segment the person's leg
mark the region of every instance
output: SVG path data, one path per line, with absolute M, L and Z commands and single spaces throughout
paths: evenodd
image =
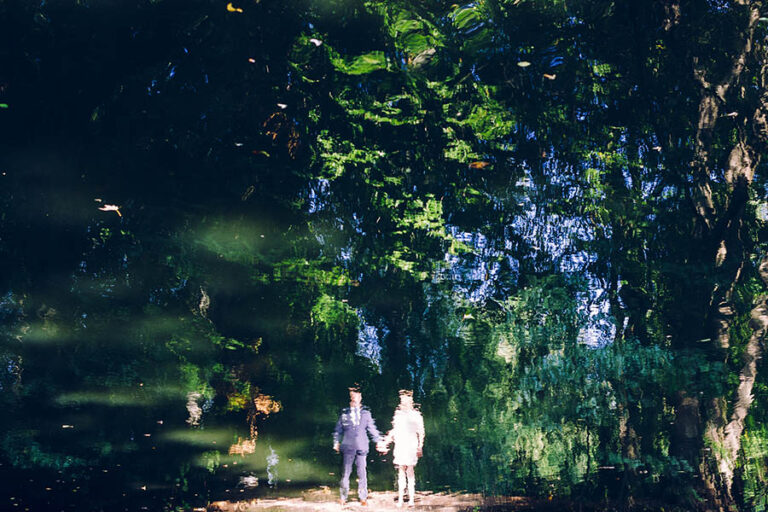
M 342 475 L 340 483 L 340 499 L 345 502 L 347 501 L 349 488 L 349 480 L 352 470 L 352 466 L 355 456 L 355 451 L 342 451 L 342 460 L 343 464 L 342 469 Z
M 415 491 L 414 466 L 407 466 L 406 470 L 406 474 L 408 481 L 409 506 L 415 506 Z
M 367 453 L 356 454 L 355 462 L 357 470 L 358 482 L 358 497 L 360 501 L 367 501 L 367 478 L 366 465 Z
M 406 474 L 405 467 L 401 465 L 402 466 L 398 466 L 398 499 L 397 506 L 401 508 L 403 504 L 404 492 L 406 485 Z

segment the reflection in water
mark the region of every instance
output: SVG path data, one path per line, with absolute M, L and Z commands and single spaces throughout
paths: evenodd
M 369 2 L 323 14 L 299 1 L 271 10 L 255 2 L 210 16 L 207 2 L 191 2 L 171 32 L 154 30 L 164 2 L 150 2 L 125 20 L 108 16 L 92 44 L 70 45 L 11 79 L 20 108 L 0 154 L 2 162 L 0 266 L 0 482 L 44 511 L 89 497 L 84 508 L 174 510 L 222 499 L 239 479 L 243 487 L 257 487 L 258 476 L 277 486 L 278 466 L 286 487 L 335 485 L 337 466 L 324 438 L 339 383 L 358 381 L 372 391 L 374 415 L 392 412 L 388 392 L 403 387 L 419 389 L 431 438 L 428 455 L 418 462 L 424 486 L 484 491 L 573 494 L 614 485 L 596 471 L 624 466 L 622 482 L 678 477 L 674 399 L 666 386 L 692 382 L 691 393 L 719 390 L 709 373 L 737 381 L 733 365 L 683 353 L 684 372 L 677 376 L 671 348 L 700 305 L 676 303 L 690 276 L 709 281 L 699 264 L 677 268 L 689 255 L 674 233 L 689 233 L 689 222 L 660 218 L 686 202 L 660 183 L 655 156 L 642 163 L 630 155 L 645 136 L 645 90 L 629 101 L 623 94 L 647 58 L 614 68 L 597 62 L 612 53 L 594 43 L 609 25 L 574 18 L 588 0 L 525 8 L 516 32 L 511 39 L 503 31 L 519 23 L 494 23 L 495 13 L 518 2 L 476 2 L 444 12 L 439 1 L 412 13 L 407 2 Z M 77 20 L 90 20 L 88 2 L 74 2 L 70 14 L 8 28 L 9 36 L 28 45 L 24 55 L 46 55 L 45 42 L 61 32 L 92 33 Z M 83 66 L 105 71 L 88 82 L 87 95 L 73 90 L 46 98 L 46 88 L 25 87 L 25 77 L 66 87 L 80 85 Z M 115 59 L 98 34 L 120 34 L 130 25 L 139 38 Z M 262 48 L 247 58 L 216 59 L 258 32 Z M 653 53 L 653 68 L 666 69 L 677 44 Z M 391 477 L 390 466 L 372 462 L 372 488 Z M 765 439 L 763 405 L 749 439 Z M 388 47 L 417 57 L 398 67 Z M 250 17 L 246 24 L 224 22 L 224 12 Z M 447 52 L 437 51 L 460 35 L 464 42 Z M 597 18 L 620 21 L 629 8 Z M 748 313 L 733 324 L 734 334 L 747 326 Z M 686 174 L 663 181 L 688 187 Z M 47 18 L 48 3 L 40 2 L 35 17 Z M 543 50 L 554 41 L 567 58 Z M 640 116 L 621 114 L 632 105 L 641 105 Z M 99 172 L 118 154 L 115 172 Z M 765 221 L 768 207 L 751 205 Z M 750 305 L 752 284 L 739 301 Z M 745 224 L 743 235 L 764 228 Z M 103 60 L 130 66 L 98 66 Z M 551 17 L 553 30 L 539 29 Z
M 256 443 L 255 439 L 243 439 L 238 436 L 238 441 L 230 446 L 228 453 L 230 455 L 239 455 L 243 456 L 254 453 Z
M 366 323 L 362 312 L 358 311 L 358 316 L 360 319 L 360 327 L 358 332 L 357 347 L 357 354 L 369 360 L 374 366 L 381 374 L 381 345 L 379 339 L 378 331 L 376 327 Z M 383 329 L 383 335 L 387 334 L 386 329 Z
M 200 287 L 200 291 L 201 295 L 200 300 L 198 306 L 198 310 L 200 315 L 207 318 L 209 308 L 211 303 L 210 298 L 206 290 L 202 287 Z
M 259 483 L 258 477 L 251 475 L 241 476 L 239 480 L 238 486 L 247 488 L 251 488 L 258 487 Z
M 186 406 L 189 416 L 186 421 L 189 425 L 194 426 L 199 426 L 203 411 L 198 404 L 198 400 L 202 397 L 201 393 L 193 391 L 187 394 L 187 402 Z
M 254 410 L 259 414 L 267 416 L 270 414 L 275 413 L 280 411 L 282 407 L 280 402 L 273 399 L 273 397 L 259 393 L 253 400 Z
M 276 486 L 278 481 L 278 477 L 277 466 L 279 462 L 279 457 L 270 444 L 269 449 L 270 451 L 266 458 L 267 466 L 268 482 L 270 486 Z
M 258 435 L 257 421 L 260 415 L 269 416 L 270 414 L 279 412 L 282 407 L 280 402 L 273 399 L 271 396 L 259 393 L 252 399 L 252 407 L 248 409 L 247 419 L 249 426 L 250 439 L 255 442 Z
M 378 443 L 377 450 L 382 453 L 386 453 L 389 444 L 394 442 L 393 463 L 398 468 L 398 498 L 397 507 L 403 507 L 404 495 L 407 483 L 410 504 L 415 503 L 415 477 L 414 468 L 422 454 L 425 432 L 423 418 L 420 412 L 413 402 L 413 392 L 409 390 L 400 390 L 400 403 L 395 411 L 392 423 L 392 427 L 383 440 Z

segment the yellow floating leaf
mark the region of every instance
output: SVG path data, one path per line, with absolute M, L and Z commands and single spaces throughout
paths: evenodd
M 531 63 L 527 61 L 520 61 L 516 64 L 520 67 L 523 68 L 525 68 L 531 65 Z
M 243 13 L 243 9 L 242 8 L 234 7 L 234 6 L 231 2 L 229 3 L 228 3 L 226 7 L 228 12 L 234 12 Z
M 489 162 L 483 161 L 477 161 L 469 164 L 469 168 L 474 169 L 483 169 L 491 165 Z

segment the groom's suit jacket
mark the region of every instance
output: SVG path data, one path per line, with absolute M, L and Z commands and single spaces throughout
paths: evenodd
M 352 411 L 349 407 L 343 409 L 335 427 L 333 435 L 334 443 L 340 443 L 341 452 L 356 451 L 366 453 L 369 451 L 369 441 L 368 436 L 369 434 L 374 442 L 378 442 L 381 438 L 371 414 L 367 407 L 363 406 L 360 409 L 359 422 L 355 423 Z

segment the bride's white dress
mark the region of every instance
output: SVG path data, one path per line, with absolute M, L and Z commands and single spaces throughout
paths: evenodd
M 412 466 L 416 465 L 418 461 L 417 452 L 419 448 L 419 439 L 423 439 L 424 435 L 424 429 L 423 418 L 420 412 L 416 410 L 408 410 L 396 409 L 393 419 L 393 427 L 388 436 L 394 441 L 393 458 L 394 465 Z

